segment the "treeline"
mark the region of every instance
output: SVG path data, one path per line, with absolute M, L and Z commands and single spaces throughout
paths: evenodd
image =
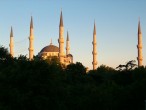
M 66 67 L 60 64 L 58 59 L 54 57 L 55 58 L 44 60 L 35 56 L 33 61 L 29 61 L 27 57 L 22 55 L 17 58 L 12 58 L 9 53 L 7 49 L 3 47 L 0 47 L 0 110 L 93 110 L 144 110 L 145 106 L 144 100 L 146 100 L 146 67 L 143 67 L 131 69 L 116 70 L 110 67 L 102 65 L 95 70 L 90 71 L 86 74 L 86 68 L 82 64 L 78 62 L 74 64 L 71 64 Z

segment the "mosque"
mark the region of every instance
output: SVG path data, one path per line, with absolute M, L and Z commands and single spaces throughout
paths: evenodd
M 67 31 L 66 46 L 66 53 L 64 53 L 64 30 L 63 21 L 62 10 L 61 12 L 60 18 L 59 31 L 59 40 L 58 38 L 59 47 L 56 46 L 52 44 L 52 40 L 50 44 L 50 45 L 45 47 L 39 52 L 38 56 L 39 56 L 45 59 L 48 57 L 52 57 L 54 56 L 59 57 L 60 62 L 65 65 L 67 65 L 71 63 L 73 63 L 73 56 L 74 55 L 70 54 L 70 48 L 69 35 Z
M 46 59 L 48 57 L 54 57 L 54 56 L 59 58 L 60 63 L 67 65 L 73 63 L 73 56 L 70 52 L 70 46 L 69 35 L 67 31 L 66 46 L 66 48 L 64 48 L 64 30 L 63 19 L 62 10 L 60 16 L 59 33 L 59 40 L 58 38 L 59 47 L 56 46 L 52 44 L 52 42 L 51 41 L 50 45 L 44 47 L 38 54 L 38 56 L 43 57 L 41 58 Z M 140 21 L 139 19 L 138 28 L 138 43 L 137 47 L 138 51 L 138 56 L 137 58 L 138 62 L 138 66 L 143 66 L 143 62 L 142 49 L 142 34 L 140 25 Z M 34 44 L 33 46 L 34 41 L 34 37 L 33 30 L 34 32 L 33 25 L 33 19 L 31 16 L 30 27 L 29 44 L 29 49 L 28 47 L 29 53 L 29 60 L 33 60 L 34 54 Z M 94 70 L 97 68 L 98 61 L 97 63 L 97 50 L 96 33 L 96 26 L 94 21 L 93 38 L 93 43 L 92 41 L 93 49 L 92 53 L 93 57 L 93 61 L 92 63 L 93 67 L 93 71 Z M 14 56 L 14 47 L 13 34 L 13 30 L 11 26 L 10 39 L 10 46 L 9 44 L 10 49 L 10 53 L 13 58 Z M 66 50 L 66 53 L 63 51 Z

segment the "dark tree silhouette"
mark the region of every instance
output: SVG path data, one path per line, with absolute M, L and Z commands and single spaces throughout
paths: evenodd
M 125 71 L 131 70 L 137 66 L 135 63 L 137 61 L 134 60 L 132 60 L 128 62 L 127 61 L 126 65 L 121 65 L 121 64 L 117 67 L 115 68 L 118 69 L 120 71 L 127 70 Z
M 12 58 L 9 52 L 8 53 L 8 49 L 2 46 L 0 46 L 0 60 L 1 62 L 6 61 L 12 59 Z
M 66 70 L 69 74 L 70 73 L 80 75 L 85 75 L 86 74 L 86 70 L 85 66 L 81 65 L 83 64 L 79 62 L 76 62 L 74 65 L 74 63 L 67 65 Z
M 21 55 L 17 58 L 12 58 L 9 53 L 7 49 L 3 47 L 0 47 L 0 110 L 50 110 L 60 110 L 58 109 L 67 110 L 89 110 L 93 109 L 104 110 L 144 110 L 144 101 L 146 98 L 146 67 L 141 67 L 135 68 L 136 66 L 134 61 L 130 61 L 124 65 L 119 66 L 117 69 L 122 68 L 123 71 L 117 71 L 109 66 L 102 65 L 95 70 L 90 71 L 86 75 L 86 68 L 82 64 L 78 62 L 74 64 L 71 64 L 66 67 L 62 67 L 57 58 L 44 60 L 34 55 L 34 59 L 30 61 L 26 56 Z

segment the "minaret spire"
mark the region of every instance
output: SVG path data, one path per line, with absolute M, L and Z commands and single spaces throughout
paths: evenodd
M 10 37 L 13 37 L 13 29 L 11 25 L 11 28 Z
M 66 54 L 67 56 L 70 52 L 69 53 L 70 49 L 69 36 L 68 32 L 67 30 L 67 34 L 66 43 Z
M 141 34 L 142 33 L 141 30 L 140 22 L 140 18 L 139 17 L 138 28 L 138 34 Z
M 142 66 L 143 65 L 143 61 L 142 50 L 142 35 L 140 23 L 140 19 L 139 18 L 138 29 L 138 46 L 137 44 L 138 52 L 138 58 L 137 56 L 138 63 L 138 67 Z
M 58 25 L 63 27 L 63 20 L 62 9 L 61 10 L 60 21 L 60 25 Z
M 67 30 L 67 41 L 69 41 L 69 34 Z
M 33 28 L 33 19 L 31 15 L 30 27 L 30 31 L 29 42 L 29 59 L 32 60 L 34 55 L 34 48 L 33 43 L 34 39 Z
M 31 17 L 30 28 L 33 28 L 33 19 L 31 15 Z
M 94 23 L 94 29 L 93 34 L 97 35 L 96 34 L 96 29 L 95 20 Z
M 10 53 L 13 58 L 14 56 L 14 46 L 13 33 L 13 29 L 11 25 L 10 39 L 10 44 L 9 45 L 10 49 Z
M 93 66 L 93 70 L 95 70 L 97 67 L 96 68 L 97 64 L 97 55 L 96 42 L 96 27 L 95 22 L 94 20 L 94 24 L 93 37 L 93 43 L 92 41 L 93 47 L 93 53 L 92 51 L 93 57 L 93 63 L 92 61 Z
M 64 55 L 65 57 L 64 50 L 64 29 L 63 22 L 62 9 L 61 12 L 60 19 L 59 32 L 59 37 L 58 41 L 59 45 L 59 57 L 60 63 L 64 63 Z

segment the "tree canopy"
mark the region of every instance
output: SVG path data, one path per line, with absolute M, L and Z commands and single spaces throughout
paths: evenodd
M 57 57 L 51 58 L 44 60 L 36 56 L 31 61 L 25 56 L 21 55 L 17 58 L 12 58 L 7 49 L 3 47 L 0 47 L 0 110 L 50 110 L 48 109 L 55 110 L 76 110 L 74 109 L 89 110 L 93 109 L 102 110 L 144 110 L 145 106 L 144 100 L 146 100 L 146 67 L 139 67 L 129 69 L 117 70 L 113 68 L 103 65 L 99 66 L 96 70 L 92 70 L 86 73 L 86 69 L 84 65 L 79 62 L 71 64 L 66 67 L 59 63 L 59 59 Z

